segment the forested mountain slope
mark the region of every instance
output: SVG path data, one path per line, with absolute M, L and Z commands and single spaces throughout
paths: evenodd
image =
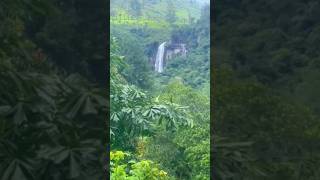
M 317 20 L 319 16 L 317 9 L 320 4 L 315 0 L 301 1 L 289 1 L 244 0 L 240 1 L 216 1 L 216 8 L 215 41 L 213 48 L 217 62 L 217 72 L 215 116 L 215 127 L 217 136 L 228 137 L 228 141 L 239 142 L 244 144 L 233 143 L 224 150 L 217 145 L 217 157 L 215 161 L 215 178 L 220 179 L 262 179 L 266 180 L 285 179 L 295 180 L 302 179 L 310 180 L 319 179 L 319 131 L 320 123 L 318 98 L 319 94 L 319 54 L 317 49 L 320 24 Z M 218 158 L 227 154 L 235 156 L 224 159 Z M 241 163 L 237 166 L 229 162 L 241 160 Z
M 143 82 L 148 82 L 149 77 L 153 77 L 155 86 L 168 83 L 172 79 L 177 77 L 181 78 L 189 85 L 199 88 L 203 88 L 204 86 L 208 86 L 209 80 L 209 55 L 210 37 L 209 28 L 210 24 L 209 19 L 210 15 L 209 6 L 202 5 L 196 8 L 199 10 L 199 20 L 179 26 L 172 24 L 167 28 L 155 28 L 147 26 L 133 26 L 129 24 L 113 24 L 111 27 L 111 34 L 117 37 L 123 53 L 127 57 L 126 59 L 132 66 L 126 69 L 125 76 L 132 80 L 129 82 L 136 82 L 139 78 Z M 182 43 L 186 44 L 187 52 L 188 50 L 187 57 L 178 57 L 171 60 L 166 63 L 164 73 L 160 75 L 153 72 L 154 65 L 149 63 L 151 63 L 150 58 L 156 54 L 159 45 L 164 42 Z M 173 11 L 177 15 L 179 10 L 178 8 Z M 189 1 L 184 1 L 184 3 L 190 6 Z M 134 80 L 131 77 L 137 77 L 137 76 L 141 77 Z M 146 84 L 141 86 L 146 87 Z M 174 22 L 178 21 L 177 18 Z M 116 4 L 115 7 L 119 7 Z M 162 12 L 168 12 L 168 10 Z M 167 1 L 162 1 L 163 3 Z

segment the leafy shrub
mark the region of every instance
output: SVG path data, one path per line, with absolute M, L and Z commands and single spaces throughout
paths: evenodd
M 155 163 L 149 160 L 144 160 L 137 162 L 135 160 L 125 161 L 126 157 L 130 157 L 130 154 L 122 151 L 111 151 L 110 153 L 111 169 L 111 179 L 114 180 L 169 180 L 171 179 L 165 171 L 159 169 Z

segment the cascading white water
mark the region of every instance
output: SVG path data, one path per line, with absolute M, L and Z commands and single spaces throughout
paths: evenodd
M 163 42 L 158 48 L 158 49 L 155 62 L 155 71 L 160 73 L 163 72 L 163 64 L 164 60 L 165 46 L 166 42 Z

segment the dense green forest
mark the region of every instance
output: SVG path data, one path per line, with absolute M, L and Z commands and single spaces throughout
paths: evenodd
M 0 32 L 0 165 L 0 180 L 80 180 L 104 179 L 104 169 L 106 153 L 106 118 L 108 99 L 105 89 L 106 81 L 106 45 L 105 41 L 106 33 L 105 20 L 107 3 L 102 1 L 73 0 L 49 0 L 43 1 L 31 0 L 1 0 L 0 5 L 0 17 L 1 21 Z
M 319 2 L 314 0 L 298 1 L 249 0 L 233 1 L 216 1 L 214 30 L 212 29 L 215 39 L 212 48 L 216 62 L 217 77 L 216 88 L 214 96 L 215 104 L 213 108 L 215 121 L 214 126 L 216 137 L 215 153 L 213 167 L 214 179 L 247 180 L 251 179 L 272 180 L 313 180 L 320 179 L 319 168 L 319 144 L 320 140 L 319 131 L 320 124 L 319 103 L 319 81 L 320 77 L 319 64 L 319 53 L 316 49 L 319 43 Z M 231 143 L 223 147 L 219 145 L 223 140 Z
M 128 179 L 197 179 L 206 180 L 210 179 L 210 105 L 209 101 L 210 63 L 210 17 L 209 4 L 205 4 L 198 1 L 144 0 L 146 1 L 133 0 L 125 4 L 118 1 L 111 1 L 111 55 L 111 155 L 111 179 L 117 180 Z M 186 46 L 188 51 L 186 56 L 179 55 L 167 60 L 162 73 L 156 72 L 152 59 L 159 51 L 162 42 L 167 42 L 167 48 L 172 44 L 182 44 Z M 124 16 L 123 13 L 131 19 L 122 20 L 117 16 Z

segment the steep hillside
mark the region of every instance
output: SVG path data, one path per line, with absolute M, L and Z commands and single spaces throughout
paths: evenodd
M 130 1 L 124 0 L 111 0 L 111 16 L 116 16 L 120 12 L 124 12 L 131 16 L 138 17 L 143 17 L 148 19 L 157 20 L 166 20 L 167 16 L 170 11 L 175 11 L 176 21 L 182 23 L 187 23 L 199 19 L 200 15 L 200 11 L 202 6 L 207 0 L 173 0 L 175 1 L 169 0 L 128 0 Z

